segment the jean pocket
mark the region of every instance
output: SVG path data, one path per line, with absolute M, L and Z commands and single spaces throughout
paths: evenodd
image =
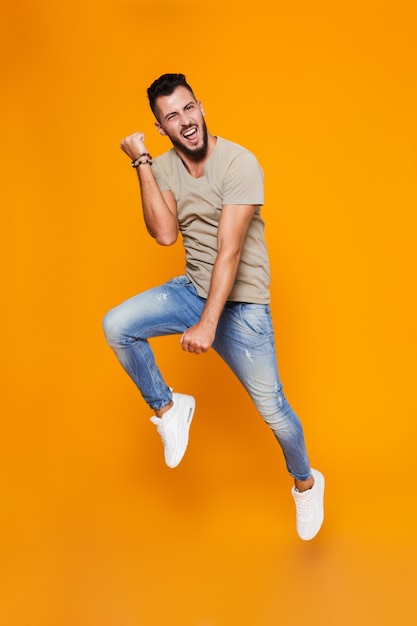
M 269 305 L 263 304 L 242 303 L 240 306 L 240 316 L 241 320 L 249 330 L 256 334 L 268 336 L 273 334 L 273 328 Z

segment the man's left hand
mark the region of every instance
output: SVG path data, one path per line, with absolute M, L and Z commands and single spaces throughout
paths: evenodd
M 215 332 L 199 323 L 198 323 L 185 331 L 182 335 L 180 341 L 183 350 L 197 355 L 208 351 L 214 340 Z

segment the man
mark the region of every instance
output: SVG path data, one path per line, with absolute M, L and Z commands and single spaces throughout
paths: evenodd
M 173 148 L 152 162 L 143 134 L 138 132 L 123 139 L 120 147 L 130 158 L 138 176 L 145 224 L 149 233 L 161 246 L 173 245 L 181 230 L 186 256 L 186 273 L 162 285 L 131 298 L 108 313 L 103 322 L 107 341 L 155 414 L 151 419 L 162 439 L 166 463 L 170 467 L 178 466 L 186 450 L 196 401 L 191 396 L 175 393 L 167 386 L 156 364 L 148 338 L 178 333 L 183 351 L 199 355 L 213 347 L 229 366 L 247 390 L 260 414 L 272 430 L 282 448 L 288 471 L 294 480 L 292 492 L 296 506 L 297 532 L 302 539 L 310 540 L 318 533 L 323 521 L 324 478 L 321 473 L 310 468 L 301 423 L 284 396 L 277 368 L 273 330 L 269 306 L 269 263 L 260 208 L 263 203 L 263 173 L 255 157 L 242 147 L 208 133 L 202 103 L 198 101 L 183 74 L 164 74 L 148 88 L 149 103 L 156 119 L 156 129 L 171 140 Z

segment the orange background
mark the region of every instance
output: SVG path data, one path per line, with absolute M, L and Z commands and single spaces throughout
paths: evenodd
M 416 2 L 401 0 L 327 0 L 288 2 L 88 0 L 70 2 L 8 0 L 0 8 L 2 82 L 2 357 L 0 622 L 6 626 L 231 626 L 412 624 L 416 618 L 415 595 L 417 545 L 414 491 L 416 423 L 415 381 L 416 167 Z M 154 156 L 170 145 L 154 130 L 145 90 L 154 78 L 167 71 L 184 72 L 205 106 L 209 130 L 254 150 L 267 176 L 265 216 L 273 273 L 272 302 L 281 372 L 288 398 L 303 419 L 312 465 L 321 468 L 327 477 L 326 521 L 316 540 L 305 544 L 296 538 L 289 478 L 277 445 L 241 388 L 215 354 L 196 357 L 182 353 L 175 337 L 153 343 L 168 383 L 197 397 L 197 411 L 186 458 L 176 471 L 164 467 L 161 444 L 148 419 L 151 413 L 103 340 L 101 318 L 108 309 L 133 294 L 183 271 L 182 245 L 160 249 L 144 232 L 135 175 L 119 147 L 121 137 L 142 129 Z

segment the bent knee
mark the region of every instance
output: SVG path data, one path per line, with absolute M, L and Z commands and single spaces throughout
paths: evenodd
M 111 346 L 114 346 L 120 343 L 120 339 L 123 334 L 120 325 L 119 317 L 117 313 L 117 307 L 116 309 L 112 309 L 105 314 L 102 321 L 102 326 L 107 343 Z

